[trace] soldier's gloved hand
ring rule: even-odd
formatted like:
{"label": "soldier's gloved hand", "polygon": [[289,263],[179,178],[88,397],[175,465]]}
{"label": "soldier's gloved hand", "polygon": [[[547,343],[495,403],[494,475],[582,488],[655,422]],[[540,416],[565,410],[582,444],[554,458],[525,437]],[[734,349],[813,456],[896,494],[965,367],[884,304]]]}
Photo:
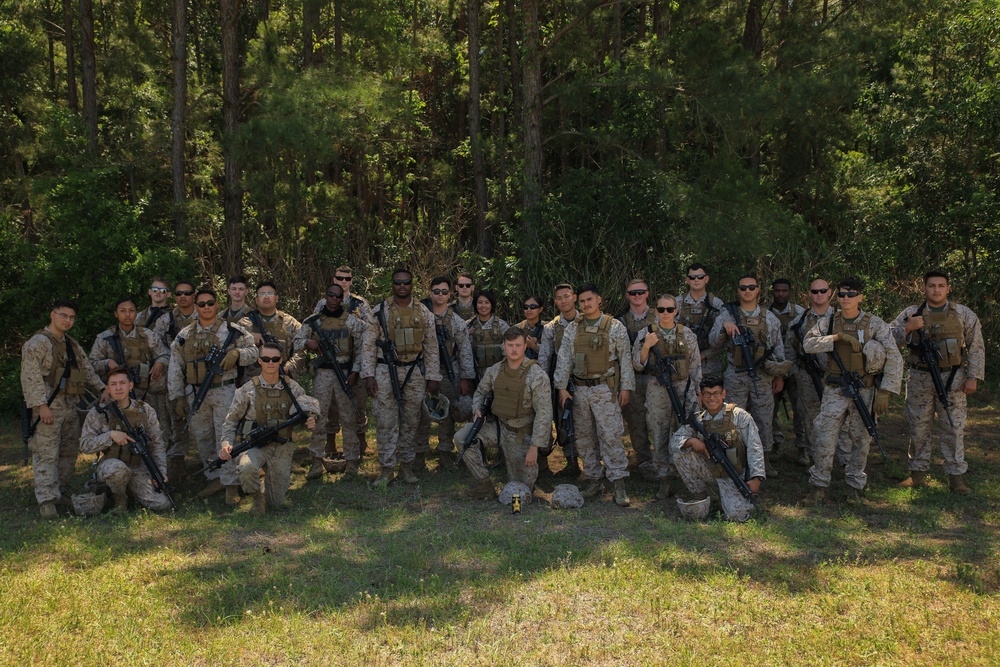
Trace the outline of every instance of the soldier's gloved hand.
{"label": "soldier's gloved hand", "polygon": [[879,416],[883,415],[888,411],[889,403],[889,393],[887,390],[879,389],[877,391],[874,403],[874,415]]}
{"label": "soldier's gloved hand", "polygon": [[186,398],[179,398],[174,401],[174,408],[175,414],[178,418],[183,419],[187,417],[189,409],[188,403]]}
{"label": "soldier's gloved hand", "polygon": [[223,371],[228,371],[235,367],[239,361],[239,351],[236,349],[232,349],[227,352],[220,364]]}
{"label": "soldier's gloved hand", "polygon": [[861,352],[863,346],[862,345],[858,338],[848,333],[842,332],[838,334],[840,340],[850,345],[853,352]]}

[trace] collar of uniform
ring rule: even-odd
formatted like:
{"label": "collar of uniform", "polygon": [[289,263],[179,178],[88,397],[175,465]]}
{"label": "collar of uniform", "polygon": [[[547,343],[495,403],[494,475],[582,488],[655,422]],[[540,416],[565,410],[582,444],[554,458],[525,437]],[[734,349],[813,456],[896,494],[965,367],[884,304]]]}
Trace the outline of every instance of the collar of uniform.
{"label": "collar of uniform", "polygon": [[769,307],[769,309],[776,314],[785,314],[793,310],[793,304],[790,300],[784,308],[779,310],[775,308],[773,302]]}
{"label": "collar of uniform", "polygon": [[126,332],[119,326],[116,327],[117,332],[120,336],[128,338],[133,338],[137,337],[138,325],[133,325],[131,332]]}
{"label": "collar of uniform", "polygon": [[744,316],[750,317],[761,316],[761,308],[759,304],[752,310],[750,311],[745,310],[740,304],[738,307],[740,311]]}
{"label": "collar of uniform", "polygon": [[682,297],[682,301],[692,304],[696,305],[703,302],[707,300],[708,296],[707,290],[706,293],[700,298],[696,299],[688,292]]}
{"label": "collar of uniform", "polygon": [[636,323],[645,320],[649,314],[650,309],[648,306],[641,316],[636,316],[634,312],[629,308],[628,312]]}
{"label": "collar of uniform", "polygon": [[60,335],[55,332],[47,325],[43,328],[47,331],[59,342],[63,342],[65,339],[65,335]]}
{"label": "collar of uniform", "polygon": [[578,322],[581,321],[581,314],[579,311],[575,311],[575,317],[571,320],[566,319],[560,312],[558,323],[562,326],[565,327],[574,322]]}
{"label": "collar of uniform", "polygon": [[283,387],[281,376],[279,375],[278,381],[275,383],[270,383],[265,380],[263,374],[258,375],[261,386],[267,388],[275,388],[279,389]]}
{"label": "collar of uniform", "polygon": [[724,402],[722,407],[716,415],[712,415],[707,409],[703,410],[700,419],[702,422],[707,421],[719,421],[723,419],[725,415],[728,404]]}

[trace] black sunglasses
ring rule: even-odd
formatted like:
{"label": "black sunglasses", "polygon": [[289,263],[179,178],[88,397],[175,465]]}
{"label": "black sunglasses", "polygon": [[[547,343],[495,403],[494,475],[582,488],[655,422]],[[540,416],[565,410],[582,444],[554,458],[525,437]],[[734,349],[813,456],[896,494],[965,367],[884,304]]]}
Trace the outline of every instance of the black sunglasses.
{"label": "black sunglasses", "polygon": [[637,296],[644,295],[648,293],[648,289],[636,289],[634,290],[630,290],[626,293],[630,296]]}
{"label": "black sunglasses", "polygon": [[196,305],[201,308],[207,307],[211,307],[216,305],[216,300],[208,300],[206,301],[202,301],[196,302]]}
{"label": "black sunglasses", "polygon": [[753,291],[757,289],[759,287],[756,285],[740,285],[739,288],[740,291]]}
{"label": "black sunglasses", "polygon": [[412,279],[400,280],[395,279],[392,281],[394,286],[395,285],[409,285],[412,283]]}
{"label": "black sunglasses", "polygon": [[657,306],[656,310],[660,313],[672,313],[676,311],[677,310],[675,306],[667,307],[661,307]]}
{"label": "black sunglasses", "polygon": [[523,307],[526,310],[533,310],[540,309],[542,306],[538,304],[524,304]]}
{"label": "black sunglasses", "polygon": [[175,297],[176,296],[191,296],[194,294],[194,290],[179,290],[174,292]]}
{"label": "black sunglasses", "polygon": [[820,289],[812,289],[809,291],[813,294],[824,294],[830,291],[829,288],[822,288]]}
{"label": "black sunglasses", "polygon": [[850,291],[841,291],[837,293],[838,298],[854,298],[859,296],[860,292],[852,290]]}
{"label": "black sunglasses", "polygon": [[263,356],[258,357],[262,363],[278,363],[282,360],[280,354],[279,356],[269,357]]}

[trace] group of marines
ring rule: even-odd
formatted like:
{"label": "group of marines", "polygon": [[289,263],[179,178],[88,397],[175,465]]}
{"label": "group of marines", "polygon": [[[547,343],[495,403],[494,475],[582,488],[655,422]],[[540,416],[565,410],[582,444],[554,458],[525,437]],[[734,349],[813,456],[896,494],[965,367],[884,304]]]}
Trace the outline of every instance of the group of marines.
{"label": "group of marines", "polygon": [[[949,300],[948,275],[936,270],[924,275],[924,303],[904,309],[891,325],[861,308],[865,287],[858,278],[810,282],[807,308],[791,303],[792,284],[783,278],[772,281],[770,304],[761,305],[762,285],[753,274],[739,278],[735,302],[727,304],[709,292],[707,267],[697,262],[686,269],[687,294],[661,294],[651,301],[648,282],[637,278],[626,285],[627,308],[615,317],[603,312],[598,286],[559,284],[552,290],[555,318],[542,317],[547,300],[535,295],[524,298],[524,319],[513,327],[497,316],[495,294],[476,288],[471,274],[432,278],[425,301],[413,298],[413,275],[404,268],[392,272],[392,296],[373,306],[351,291],[353,271],[341,266],[313,312],[301,322],[278,308],[278,290],[270,280],[257,284],[253,309],[244,277],[230,278],[224,311],[214,290],[155,278],[149,290],[151,305],[140,312],[134,298],[122,298],[113,307],[117,323],[98,336],[88,356],[70,335],[77,307],[68,299],[55,302],[48,324],[22,347],[21,385],[33,430],[29,442],[40,516],[54,518],[67,495],[78,452],[98,455],[95,478],[110,490],[115,513],[127,510],[129,495],[148,510],[166,510],[171,504],[134,450],[134,429],[141,426],[164,483],[184,480],[190,439],[207,479],[199,498],[224,491],[227,505],[250,496],[254,515],[283,504],[295,466],[290,426],[267,444],[233,454],[235,445],[261,427],[280,425],[301,412],[310,431],[308,480],[334,474],[357,480],[367,445],[367,399],[372,401],[379,471],[373,487],[384,488],[397,479],[415,485],[431,460],[451,471],[460,460],[474,479],[462,494],[470,498],[496,498],[489,453],[503,460],[508,478],[532,489],[555,447],[562,446],[567,465],[555,476],[574,478],[584,499],[611,490],[615,504],[628,507],[629,458],[623,439],[627,428],[634,457],[632,468],[659,486],[657,498],[709,499],[729,520],[746,520],[753,501],[708,453],[704,434],[723,438],[726,456],[752,495],[778,473],[771,460],[783,440],[777,404],[790,401],[795,416],[793,461],[809,468],[810,490],[802,504],[825,503],[835,464],[843,468],[847,502],[862,502],[872,431],[858,405],[863,401],[875,419],[887,411],[890,394],[899,394],[907,367],[906,414],[910,435],[908,488],[926,484],[932,453],[932,424],[937,414],[940,448],[951,492],[968,495],[963,440],[967,399],[984,377],[985,351],[979,320],[971,310]],[[946,378],[943,404],[925,357],[914,351],[922,336],[937,352],[937,376]],[[89,390],[100,397],[78,429],[77,403]],[[295,381],[313,367],[311,396]],[[845,392],[845,377],[856,378],[860,401]],[[437,445],[430,448],[431,423],[437,422]],[[337,429],[342,432],[342,454],[335,450]]]}

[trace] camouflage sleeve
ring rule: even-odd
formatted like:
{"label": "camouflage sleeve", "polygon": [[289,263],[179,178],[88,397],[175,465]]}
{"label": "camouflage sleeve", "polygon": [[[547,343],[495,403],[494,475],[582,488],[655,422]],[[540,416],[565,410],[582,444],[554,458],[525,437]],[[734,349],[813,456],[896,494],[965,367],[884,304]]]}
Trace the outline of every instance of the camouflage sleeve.
{"label": "camouflage sleeve", "polygon": [[694,436],[694,432],[692,428],[685,424],[672,434],[669,443],[669,447],[672,452],[676,452],[680,451],[688,439],[692,438]]}
{"label": "camouflage sleeve", "polygon": [[110,434],[111,430],[106,418],[95,408],[90,409],[87,414],[82,427],[79,447],[82,454],[95,454],[105,450],[112,445]]}
{"label": "camouflage sleeve", "polygon": [[286,364],[286,369],[298,369],[305,359],[305,354],[295,348],[294,342],[303,326],[297,319],[286,313],[283,322],[283,327],[287,337],[290,342],[291,349],[286,352],[289,358]]}
{"label": "camouflage sleeve", "polygon": [[870,324],[871,338],[881,344],[885,352],[885,360],[882,370],[882,379],[879,387],[899,395],[902,385],[904,363],[899,348],[891,334],[889,325],[882,319],[873,315]]}
{"label": "camouflage sleeve", "polygon": [[913,314],[916,310],[918,306],[909,306],[902,311],[898,315],[889,326],[892,337],[897,347],[901,347],[907,344],[905,329],[906,322]]}
{"label": "camouflage sleeve", "polygon": [[501,335],[502,335],[509,329],[511,325],[507,322],[501,318],[497,318]]}
{"label": "camouflage sleeve", "polygon": [[353,342],[354,356],[351,372],[361,373],[361,368],[362,358],[361,351],[363,348],[364,340],[367,330],[371,326],[365,320],[352,315],[348,317],[347,324]]}
{"label": "camouflage sleeve", "polygon": [[551,426],[553,418],[552,409],[552,391],[547,373],[536,364],[531,367],[526,379],[530,393],[534,416],[532,426],[532,436],[531,445],[543,450],[549,446],[551,437]]}
{"label": "camouflage sleeve", "polygon": [[105,384],[98,375],[82,347],[78,342],[70,338],[72,344],[77,357],[80,368],[84,371],[86,378],[86,385],[92,389],[95,393],[99,394],[103,392],[105,388]]}
{"label": "camouflage sleeve", "polygon": [[[634,371],[639,372],[644,371],[646,367],[641,359],[644,342],[648,332],[648,328],[644,328],[640,330],[632,347],[631,359]],[[697,342],[695,348],[697,349]]]}
{"label": "camouflage sleeve", "polygon": [[22,347],[22,354],[20,378],[23,395],[28,408],[34,408],[45,404],[52,389],[47,386],[44,379],[50,369],[53,362],[51,345],[46,337],[39,334],[31,337]]}
{"label": "camouflage sleeve", "polygon": [[301,325],[292,340],[292,349],[296,352],[301,352],[305,350],[306,342],[314,337],[314,332],[310,324],[315,315],[310,315],[304,319]]}
{"label": "camouflage sleeve", "polygon": [[[97,336],[88,356],[92,366],[99,374],[106,375],[109,369],[109,361],[116,356],[110,343],[107,337],[114,334],[113,330],[109,329],[102,332]],[[118,358],[114,360],[118,363]]]}
{"label": "camouflage sleeve", "polygon": [[824,333],[829,329],[829,322],[832,315],[832,310],[831,313],[821,317],[816,323],[806,334],[803,343],[803,351],[808,354],[812,354],[829,352],[833,350],[835,334],[828,335]]}
{"label": "camouflage sleeve", "polygon": [[[795,334],[791,330],[790,325],[788,329],[782,337],[782,344],[785,356],[785,360],[791,360],[793,363],[793,369],[797,364],[796,354],[792,342],[792,338]],[[799,305],[795,305],[793,309],[793,314],[792,322],[796,321],[803,316],[805,309]]]}
{"label": "camouflage sleeve", "polygon": [[551,363],[550,358],[554,353],[555,324],[552,322],[548,322],[544,325],[540,344],[539,342],[538,363],[547,373]]}
{"label": "camouflage sleeve", "polygon": [[553,376],[553,387],[558,390],[567,388],[573,368],[575,355],[574,342],[578,322],[583,321],[578,317],[567,326],[564,332],[561,345],[557,354],[555,370]]}
{"label": "camouflage sleeve", "polygon": [[786,361],[784,343],[781,333],[781,324],[777,317],[769,310],[764,312],[768,328],[768,348],[772,349],[772,359],[779,362]]}
{"label": "camouflage sleeve", "polygon": [[420,310],[423,321],[423,340],[422,351],[424,358],[425,380],[432,381],[442,381],[439,346],[437,345],[435,321],[434,314],[421,303]]}
{"label": "camouflage sleeve", "polygon": [[750,478],[765,478],[764,454],[758,428],[750,413],[740,408],[735,408],[733,416],[733,422],[746,446],[747,454],[747,465]]}
{"label": "camouflage sleeve", "polygon": [[487,395],[492,391],[494,386],[496,377],[501,367],[503,362],[499,362],[486,369],[482,378],[476,388],[473,398],[473,413],[477,410],[483,410]]}
{"label": "camouflage sleeve", "polygon": [[[237,336],[235,340],[235,348],[239,350],[239,366],[251,366],[256,362],[259,356],[259,350],[256,346],[252,335],[248,332],[250,328],[245,328]],[[224,327],[220,327],[219,331],[220,339],[220,343],[223,342],[227,334]],[[235,368],[229,372],[235,374]]]}
{"label": "camouflage sleeve", "polygon": [[312,312],[315,314],[320,312],[326,305],[326,301],[325,297],[321,297],[315,306]]}
{"label": "camouflage sleeve", "polygon": [[[318,417],[320,413],[320,405],[318,400],[308,395],[302,387],[295,381],[291,379],[286,379],[292,394],[300,404],[302,410],[314,417]],[[295,409],[293,406],[290,416],[295,414]]]}
{"label": "camouflage sleeve", "polygon": [[184,397],[186,390],[186,386],[184,374],[185,369],[182,353],[182,342],[186,339],[187,333],[186,327],[174,340],[171,344],[171,357],[168,372],[167,384],[168,388],[168,396],[170,400],[174,400]]}
{"label": "camouflage sleeve", "polygon": [[373,311],[372,322],[366,329],[364,333],[361,351],[361,356],[360,375],[362,379],[374,377],[377,358],[377,345],[381,337],[381,326],[378,324]]}
{"label": "camouflage sleeve", "polygon": [[236,444],[236,429],[240,421],[247,415],[255,410],[255,400],[256,392],[253,382],[247,382],[236,390],[222,427],[220,436],[219,449],[227,445],[232,446]]}
{"label": "camouflage sleeve", "polygon": [[684,327],[684,337],[687,348],[689,378],[690,382],[686,383],[688,390],[687,396],[683,398],[688,405],[697,406],[697,394],[702,377],[702,368],[700,355],[697,343],[697,336],[689,328]]}
{"label": "camouflage sleeve", "polygon": [[727,322],[734,322],[732,316],[728,310],[723,307],[720,311],[716,318],[712,328],[709,334],[709,343],[712,348],[718,348],[723,346],[729,341],[729,337],[725,330],[724,325]]}
{"label": "camouflage sleeve", "polygon": [[619,362],[620,379],[619,386],[619,391],[636,391],[635,375],[631,359],[631,344],[626,327],[618,320],[613,320],[609,331],[613,355]]}
{"label": "camouflage sleeve", "polygon": [[458,349],[458,356],[456,360],[459,367],[458,377],[461,379],[467,379],[474,380],[476,376],[474,359],[471,340],[464,322],[453,310],[449,308],[448,315],[452,320],[452,330]]}
{"label": "camouflage sleeve", "polygon": [[968,350],[967,359],[967,377],[980,381],[985,379],[985,347],[981,324],[977,315],[970,309],[962,305],[957,305],[957,312],[963,324],[965,341]]}
{"label": "camouflage sleeve", "polygon": [[148,433],[150,440],[150,452],[154,460],[162,475],[166,476],[167,472],[166,452],[162,434],[162,430],[157,415],[153,406],[147,403],[142,403],[142,407],[148,426]]}

